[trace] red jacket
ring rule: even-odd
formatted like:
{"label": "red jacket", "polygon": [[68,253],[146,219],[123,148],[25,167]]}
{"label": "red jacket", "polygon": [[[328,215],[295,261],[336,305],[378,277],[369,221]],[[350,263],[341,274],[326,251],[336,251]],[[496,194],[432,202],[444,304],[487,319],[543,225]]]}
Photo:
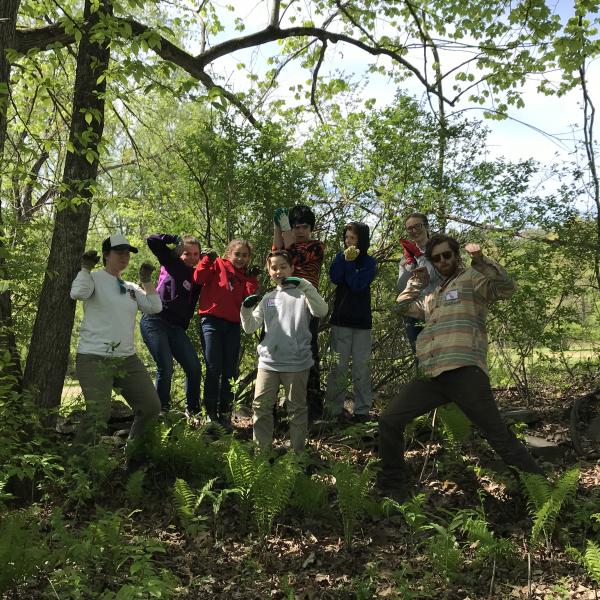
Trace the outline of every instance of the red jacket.
{"label": "red jacket", "polygon": [[194,273],[194,282],[203,285],[199,301],[198,314],[203,315],[209,315],[221,318],[231,322],[240,323],[240,309],[244,298],[256,292],[259,286],[256,278],[247,276],[244,270],[236,269],[230,261],[218,257],[212,263],[207,256],[203,256],[198,264]]}

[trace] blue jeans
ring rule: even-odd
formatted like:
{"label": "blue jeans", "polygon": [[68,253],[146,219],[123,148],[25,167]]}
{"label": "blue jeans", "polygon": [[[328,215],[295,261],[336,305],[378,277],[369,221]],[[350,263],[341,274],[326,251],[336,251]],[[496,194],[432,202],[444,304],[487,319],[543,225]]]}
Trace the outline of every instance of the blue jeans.
{"label": "blue jeans", "polygon": [[196,350],[186,332],[181,326],[173,325],[161,317],[144,315],[140,323],[140,328],[143,339],[155,361],[157,366],[156,387],[162,410],[168,410],[170,406],[170,397],[174,358],[182,367],[186,376],[186,405],[189,412],[196,413],[200,412],[200,400],[201,366]]}
{"label": "blue jeans", "polygon": [[424,328],[422,321],[413,317],[408,316],[404,317],[405,331],[411,348],[414,355],[416,356],[416,341],[418,336]]}
{"label": "blue jeans", "polygon": [[204,316],[201,320],[201,339],[206,368],[204,387],[204,401],[207,414],[213,420],[223,416],[231,412],[232,408],[233,393],[231,389],[230,380],[237,379],[240,347],[241,329],[240,323],[234,323],[218,317],[210,316]]}

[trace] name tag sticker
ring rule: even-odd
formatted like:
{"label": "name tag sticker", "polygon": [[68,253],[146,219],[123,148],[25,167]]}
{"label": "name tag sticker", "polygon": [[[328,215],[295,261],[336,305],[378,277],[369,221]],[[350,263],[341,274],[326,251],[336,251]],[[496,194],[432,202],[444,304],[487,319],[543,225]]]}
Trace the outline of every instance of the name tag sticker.
{"label": "name tag sticker", "polygon": [[188,291],[190,291],[192,286],[192,284],[187,280],[185,280],[182,285]]}
{"label": "name tag sticker", "polygon": [[276,302],[275,298],[271,298],[267,299],[267,307],[276,307]]}
{"label": "name tag sticker", "polygon": [[458,299],[458,290],[454,289],[456,290],[450,290],[446,292],[445,297],[445,301],[459,300]]}

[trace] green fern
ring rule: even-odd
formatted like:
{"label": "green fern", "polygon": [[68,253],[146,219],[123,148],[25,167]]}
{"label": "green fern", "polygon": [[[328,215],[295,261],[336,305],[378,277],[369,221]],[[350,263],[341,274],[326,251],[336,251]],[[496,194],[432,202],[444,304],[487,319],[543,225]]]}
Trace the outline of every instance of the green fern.
{"label": "green fern", "polygon": [[329,507],[327,500],[329,491],[329,486],[324,482],[322,478],[315,476],[310,477],[301,473],[296,480],[293,492],[290,499],[291,504],[302,512],[304,515],[313,517],[320,516],[322,517]]}
{"label": "green fern", "polygon": [[586,549],[583,553],[576,548],[571,546],[567,548],[567,552],[571,557],[582,565],[586,570],[591,579],[598,585],[600,585],[600,546],[595,542],[588,539],[586,542]]}
{"label": "green fern", "polygon": [[523,472],[521,475],[521,481],[525,489],[529,511],[533,514],[542,508],[549,500],[552,494],[552,485],[546,478],[540,475],[532,473],[527,473]]}
{"label": "green fern", "polygon": [[203,501],[207,496],[212,495],[211,489],[215,482],[216,478],[211,479],[205,483],[203,487],[197,491],[192,488],[185,480],[178,478],[175,482],[173,488],[173,492],[175,504],[178,516],[186,532],[193,536],[205,528],[201,524],[209,518],[207,516],[198,514],[201,505]]}
{"label": "green fern", "polygon": [[583,562],[590,576],[599,587],[600,585],[600,546],[591,540],[587,540],[587,545],[586,550],[583,556]]}
{"label": "green fern", "polygon": [[247,449],[239,443],[234,441],[226,455],[227,463],[231,480],[234,485],[239,491],[239,495],[243,501],[249,500],[254,482],[256,478],[258,468],[266,462],[266,458],[261,455],[253,457]]}
{"label": "green fern", "polygon": [[501,558],[511,558],[516,552],[516,548],[514,544],[511,540],[502,538],[498,539],[490,528],[482,512],[466,509],[458,512],[455,518],[461,521],[461,530],[465,534],[470,545],[475,548],[475,560],[484,563],[496,561]]}
{"label": "green fern", "polygon": [[145,472],[142,470],[138,470],[129,477],[125,489],[125,495],[128,501],[135,506],[139,506],[142,502],[145,496],[144,484],[145,476]]}
{"label": "green fern", "polygon": [[370,464],[366,465],[361,472],[357,472],[353,464],[340,460],[334,464],[332,471],[335,479],[337,494],[337,503],[342,519],[344,534],[345,549],[350,549],[355,526],[366,510],[366,502],[373,479],[374,474],[370,468]]}
{"label": "green fern", "polygon": [[297,475],[300,471],[296,456],[290,453],[276,461],[271,465],[266,455],[262,453],[253,454],[245,447],[234,441],[226,455],[230,478],[242,502],[242,527],[246,525],[249,512],[251,511],[256,521],[260,534],[267,534],[271,529],[275,516],[280,513],[287,504],[291,495]]}
{"label": "green fern", "polygon": [[446,582],[454,581],[458,576],[459,570],[462,560],[462,554],[456,537],[455,530],[458,526],[457,522],[452,522],[447,526],[437,523],[431,523],[423,527],[424,530],[429,530],[435,533],[427,539],[425,550],[434,569],[433,570],[438,576],[441,575]]}
{"label": "green fern", "polygon": [[293,490],[296,478],[300,471],[296,455],[292,453],[288,453],[278,460],[271,466],[264,468],[263,464],[257,472],[252,491],[252,510],[261,534],[266,535],[271,531],[274,519],[285,507],[288,503]]}
{"label": "green fern", "polygon": [[41,537],[35,520],[24,514],[8,514],[0,519],[0,596],[2,596],[16,585],[34,575],[48,557],[48,551]]}
{"label": "green fern", "polygon": [[212,442],[204,436],[202,430],[197,430],[190,427],[182,420],[174,424],[158,423],[144,434],[143,438],[136,443],[141,447],[135,450],[143,453],[145,460],[149,461],[165,474],[194,482],[198,482],[224,475],[225,467],[223,460],[223,444],[228,442]]}
{"label": "green fern", "polygon": [[535,548],[543,539],[548,545],[556,524],[557,519],[563,507],[573,500],[576,494],[580,475],[580,469],[576,466],[564,473],[554,486],[550,485],[544,478],[534,474],[522,473],[521,476],[528,498],[529,509],[534,519],[531,535],[531,543]]}
{"label": "green fern", "polygon": [[472,427],[470,420],[464,414],[455,404],[452,403],[438,408],[438,417],[440,421],[442,434],[449,449],[455,453],[459,453],[462,445],[471,433]]}

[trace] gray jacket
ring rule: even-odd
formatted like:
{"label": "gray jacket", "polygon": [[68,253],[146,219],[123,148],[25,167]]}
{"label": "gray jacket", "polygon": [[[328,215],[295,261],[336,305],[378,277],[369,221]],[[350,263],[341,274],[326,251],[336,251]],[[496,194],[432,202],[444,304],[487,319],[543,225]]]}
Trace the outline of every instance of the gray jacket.
{"label": "gray jacket", "polygon": [[299,372],[310,368],[314,364],[311,348],[311,333],[309,328],[310,316],[325,317],[328,311],[328,305],[309,281],[302,279],[298,287],[291,285],[279,286],[274,290],[266,294],[254,309],[242,307],[240,312],[242,327],[246,333],[251,333],[264,326],[264,338],[258,345],[257,350],[259,358],[258,368],[281,372]]}

